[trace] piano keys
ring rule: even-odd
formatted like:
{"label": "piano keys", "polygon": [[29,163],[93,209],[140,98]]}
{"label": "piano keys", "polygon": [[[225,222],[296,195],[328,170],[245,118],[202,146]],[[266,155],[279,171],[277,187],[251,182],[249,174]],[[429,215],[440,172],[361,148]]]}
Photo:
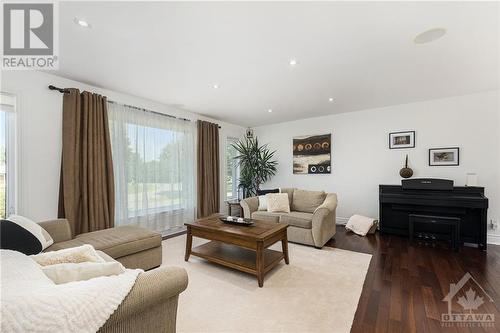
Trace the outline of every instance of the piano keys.
{"label": "piano keys", "polygon": [[[477,245],[479,249],[486,250],[487,246],[487,220],[488,198],[484,196],[484,187],[473,187],[453,186],[453,181],[438,179],[410,179],[402,181],[402,185],[379,185],[379,198],[380,232],[382,233],[408,236],[409,215],[413,214],[460,218],[460,243],[468,243]],[[443,226],[427,226],[421,231],[434,234],[439,239],[445,239],[449,231]]]}

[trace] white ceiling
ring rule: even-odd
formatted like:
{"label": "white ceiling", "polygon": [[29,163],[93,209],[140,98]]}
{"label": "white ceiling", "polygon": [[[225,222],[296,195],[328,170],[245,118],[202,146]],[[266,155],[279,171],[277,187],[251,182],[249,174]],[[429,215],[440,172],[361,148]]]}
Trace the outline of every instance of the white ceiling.
{"label": "white ceiling", "polygon": [[[60,2],[60,75],[106,88],[154,100],[236,124],[252,126],[310,117],[471,93],[499,88],[499,3],[445,2],[253,2],[202,2],[194,3],[162,2]],[[428,44],[414,44],[413,38],[426,29],[445,27],[448,32],[443,38]],[[74,17],[84,18],[93,26],[86,30],[73,22]],[[289,66],[290,58],[296,58],[300,64],[294,67]],[[214,84],[220,85],[220,89],[213,89]],[[328,101],[329,96],[335,99],[333,103]]]}

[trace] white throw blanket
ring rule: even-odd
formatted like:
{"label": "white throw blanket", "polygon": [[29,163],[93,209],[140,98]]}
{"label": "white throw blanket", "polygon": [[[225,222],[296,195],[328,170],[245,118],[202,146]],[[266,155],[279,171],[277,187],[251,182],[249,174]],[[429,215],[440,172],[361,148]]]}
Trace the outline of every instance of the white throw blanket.
{"label": "white throw blanket", "polygon": [[362,236],[366,236],[366,235],[372,227],[377,221],[377,220],[372,218],[359,215],[353,215],[348,221],[345,227],[348,230],[350,230],[357,234]]}
{"label": "white throw blanket", "polygon": [[16,332],[96,332],[109,318],[122,302],[132,288],[138,275],[142,270],[127,270],[122,274],[115,276],[105,276],[83,281],[73,282],[57,285],[45,276],[36,262],[27,256],[19,252],[2,249],[0,259],[2,274],[0,303],[1,301],[1,332],[5,333]]}

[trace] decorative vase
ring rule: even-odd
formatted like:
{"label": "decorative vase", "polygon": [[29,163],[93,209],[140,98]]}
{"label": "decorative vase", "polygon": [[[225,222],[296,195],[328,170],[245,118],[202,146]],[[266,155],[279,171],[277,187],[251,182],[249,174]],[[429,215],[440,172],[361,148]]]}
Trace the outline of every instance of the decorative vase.
{"label": "decorative vase", "polygon": [[477,186],[478,182],[478,178],[477,174],[473,173],[467,173],[466,178],[466,182],[465,186],[473,186],[471,187]]}
{"label": "decorative vase", "polygon": [[405,166],[401,169],[399,173],[402,178],[409,178],[413,175],[413,171],[412,169],[408,167],[408,155],[406,155],[405,162]]}

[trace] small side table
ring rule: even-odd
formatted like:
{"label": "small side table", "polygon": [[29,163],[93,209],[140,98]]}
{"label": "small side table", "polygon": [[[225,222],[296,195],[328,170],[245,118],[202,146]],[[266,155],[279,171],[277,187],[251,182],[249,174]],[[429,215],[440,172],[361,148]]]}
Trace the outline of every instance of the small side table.
{"label": "small side table", "polygon": [[[236,216],[243,217],[243,210],[240,204],[240,200],[236,199],[232,199],[234,200],[230,200],[226,201],[226,202],[228,206],[228,215],[232,216]],[[237,215],[232,215],[232,212],[233,208],[237,208]]]}

